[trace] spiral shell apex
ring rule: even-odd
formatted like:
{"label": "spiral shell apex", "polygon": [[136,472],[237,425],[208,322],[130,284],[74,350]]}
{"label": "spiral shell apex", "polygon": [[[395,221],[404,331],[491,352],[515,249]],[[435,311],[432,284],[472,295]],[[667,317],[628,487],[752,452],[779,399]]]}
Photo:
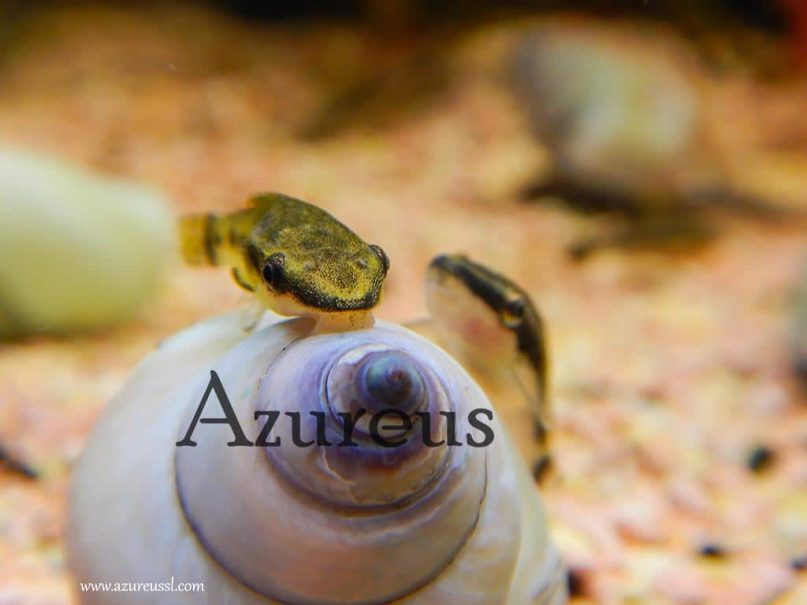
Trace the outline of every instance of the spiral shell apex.
{"label": "spiral shell apex", "polygon": [[[429,604],[562,602],[558,561],[547,539],[539,501],[495,416],[489,424],[496,437],[485,447],[472,447],[465,438],[477,430],[471,420],[474,410],[491,411],[487,398],[456,362],[431,343],[395,325],[380,322],[372,329],[309,336],[310,323],[300,319],[276,323],[243,338],[233,316],[224,316],[181,332],[143,362],[99,425],[77,469],[71,499],[70,566],[81,581],[158,580],[165,578],[205,583],[205,594],[170,593],[161,603],[202,603],[346,605],[395,602]],[[194,430],[195,447],[177,447],[195,418],[213,370],[219,377],[250,446],[227,446],[233,435],[225,424],[198,424]],[[83,603],[112,603],[108,595],[84,593]],[[137,603],[138,599],[116,596],[115,603]],[[210,405],[203,417],[222,416]],[[100,514],[115,502],[114,514]]]}

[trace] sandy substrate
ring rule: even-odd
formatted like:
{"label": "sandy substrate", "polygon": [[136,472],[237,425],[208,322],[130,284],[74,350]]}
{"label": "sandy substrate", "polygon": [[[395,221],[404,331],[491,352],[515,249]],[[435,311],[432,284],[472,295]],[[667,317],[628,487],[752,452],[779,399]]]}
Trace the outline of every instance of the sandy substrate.
{"label": "sandy substrate", "polygon": [[[580,265],[567,260],[564,247],[598,227],[592,220],[557,208],[519,205],[509,195],[542,161],[509,97],[492,80],[470,72],[420,112],[378,130],[349,132],[319,144],[299,142],[292,135],[318,105],[335,65],[373,54],[380,46],[351,31],[258,28],[191,9],[127,13],[85,9],[43,15],[6,55],[0,70],[0,142],[62,154],[86,165],[159,185],[173,198],[176,211],[236,209],[251,192],[276,189],[322,205],[388,253],[393,264],[379,316],[399,322],[424,315],[422,275],[428,260],[439,251],[464,251],[517,279],[536,298],[550,329],[556,417],[556,477],[542,489],[555,539],[575,574],[580,603],[622,603],[748,605],[807,603],[807,578],[793,563],[807,556],[807,404],[790,374],[787,348],[789,296],[807,250],[803,229],[721,216],[722,237],[701,251],[679,254],[605,252]],[[112,333],[67,340],[38,339],[0,347],[0,439],[42,471],[43,479],[31,482],[0,471],[0,605],[73,603],[61,539],[69,469],[99,414],[136,362],[168,334],[199,319],[235,307],[243,298],[224,272],[186,269],[172,263],[163,290],[138,321]],[[784,167],[767,156],[742,174],[752,188],[769,189],[790,201],[807,192],[807,172],[797,160]],[[747,469],[747,459],[758,445],[772,449],[772,463],[758,473]],[[747,82],[725,85],[748,103]],[[730,117],[747,116],[724,94]],[[751,145],[766,137],[737,137]],[[787,106],[787,96],[764,107]]]}

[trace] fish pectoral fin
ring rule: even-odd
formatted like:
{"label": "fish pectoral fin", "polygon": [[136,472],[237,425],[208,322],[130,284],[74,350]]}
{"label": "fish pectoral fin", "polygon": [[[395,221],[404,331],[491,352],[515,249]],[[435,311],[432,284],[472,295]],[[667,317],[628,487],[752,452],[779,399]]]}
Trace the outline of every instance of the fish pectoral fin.
{"label": "fish pectoral fin", "polygon": [[249,292],[255,292],[255,287],[247,282],[243,277],[237,268],[232,268],[231,274],[236,284],[245,290]]}
{"label": "fish pectoral fin", "polygon": [[254,302],[247,305],[240,310],[241,318],[241,326],[244,332],[251,332],[258,326],[266,310],[260,303]]}

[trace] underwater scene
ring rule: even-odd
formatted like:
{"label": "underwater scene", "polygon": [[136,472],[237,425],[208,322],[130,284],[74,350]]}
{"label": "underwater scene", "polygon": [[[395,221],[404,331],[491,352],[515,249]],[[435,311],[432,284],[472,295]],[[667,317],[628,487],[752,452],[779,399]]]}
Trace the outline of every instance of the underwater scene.
{"label": "underwater scene", "polygon": [[800,0],[574,0],[410,0],[130,2],[0,0],[0,605],[271,604],[308,605],[807,605],[807,2]]}

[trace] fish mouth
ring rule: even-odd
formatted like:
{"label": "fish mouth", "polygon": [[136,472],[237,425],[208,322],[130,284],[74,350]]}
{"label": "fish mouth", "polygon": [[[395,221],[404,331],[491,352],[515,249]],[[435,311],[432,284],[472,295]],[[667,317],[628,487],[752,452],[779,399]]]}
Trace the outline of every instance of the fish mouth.
{"label": "fish mouth", "polygon": [[380,288],[369,292],[365,296],[358,298],[349,298],[325,294],[319,291],[307,290],[303,290],[294,293],[294,297],[303,305],[318,311],[331,312],[344,312],[370,310],[378,304],[380,297]]}

